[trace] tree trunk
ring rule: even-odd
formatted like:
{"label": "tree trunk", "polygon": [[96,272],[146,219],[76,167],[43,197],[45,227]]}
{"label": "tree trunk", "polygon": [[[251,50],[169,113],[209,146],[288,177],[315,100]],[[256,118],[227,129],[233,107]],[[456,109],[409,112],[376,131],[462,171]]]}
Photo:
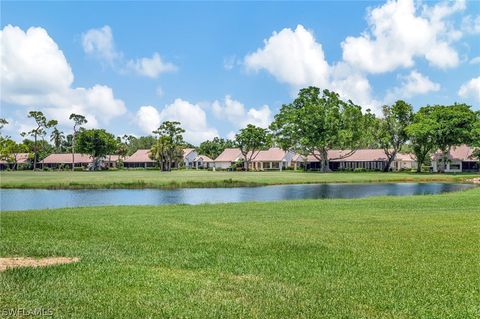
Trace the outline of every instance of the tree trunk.
{"label": "tree trunk", "polygon": [[74,171],[75,163],[75,155],[74,157],[75,151],[75,130],[74,133],[72,137],[72,168],[71,166],[72,171]]}
{"label": "tree trunk", "polygon": [[393,153],[389,155],[391,156],[387,155],[387,157],[388,159],[383,171],[386,172],[388,172],[390,169],[391,164],[395,158],[396,156],[396,152],[393,152]]}
{"label": "tree trunk", "polygon": [[37,162],[37,155],[38,157],[37,150],[37,136],[35,133],[34,138],[34,163],[33,168],[34,172],[36,170]]}
{"label": "tree trunk", "polygon": [[328,155],[328,151],[325,149],[324,149],[320,151],[321,161],[320,160],[321,166],[321,172],[326,173],[326,172],[330,172]]}

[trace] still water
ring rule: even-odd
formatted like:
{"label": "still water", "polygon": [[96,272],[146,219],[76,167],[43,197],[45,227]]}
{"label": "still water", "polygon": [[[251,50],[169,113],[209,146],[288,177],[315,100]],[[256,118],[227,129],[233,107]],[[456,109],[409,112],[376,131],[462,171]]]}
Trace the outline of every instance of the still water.
{"label": "still water", "polygon": [[430,194],[436,194],[464,190],[475,186],[470,184],[450,183],[379,183],[357,184],[304,184],[232,188],[189,188],[168,190],[156,189],[117,189],[109,190],[105,189],[87,190],[51,190],[29,189],[0,189],[0,208],[4,211],[89,206],[116,205],[156,205],[179,204],[223,203],[236,202],[269,201],[300,199],[351,198],[356,198],[385,195],[400,196]]}

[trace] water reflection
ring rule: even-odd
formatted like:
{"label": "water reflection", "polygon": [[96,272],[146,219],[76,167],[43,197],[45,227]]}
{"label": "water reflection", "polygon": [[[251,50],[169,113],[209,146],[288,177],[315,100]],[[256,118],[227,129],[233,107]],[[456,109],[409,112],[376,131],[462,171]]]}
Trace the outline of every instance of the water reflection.
{"label": "water reflection", "polygon": [[463,190],[474,187],[470,184],[444,183],[370,183],[366,184],[305,184],[236,188],[198,188],[166,190],[148,189],[88,190],[40,190],[18,189],[0,189],[1,210],[20,210],[88,206],[115,205],[159,205],[183,203],[188,204],[238,202],[257,201],[271,201],[295,199],[348,198],[356,198],[385,195],[399,196],[433,194]]}

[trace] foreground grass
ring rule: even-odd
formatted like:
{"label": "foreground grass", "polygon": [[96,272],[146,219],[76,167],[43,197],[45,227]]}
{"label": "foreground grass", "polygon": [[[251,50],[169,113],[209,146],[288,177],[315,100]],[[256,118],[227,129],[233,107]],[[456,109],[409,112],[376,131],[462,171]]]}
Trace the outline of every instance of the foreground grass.
{"label": "foreground grass", "polygon": [[370,182],[398,182],[415,181],[419,182],[438,181],[446,182],[461,181],[470,178],[479,176],[479,174],[436,174],[396,173],[371,172],[365,173],[340,172],[330,173],[282,171],[278,172],[216,172],[196,170],[186,170],[166,172],[147,170],[124,170],[120,171],[82,172],[59,171],[43,172],[22,171],[14,172],[0,172],[0,188],[60,188],[71,189],[94,188],[168,188],[191,187],[221,187],[254,186],[280,184],[309,183],[319,183]]}
{"label": "foreground grass", "polygon": [[3,212],[1,216],[1,242],[0,251],[2,256],[56,256],[81,257],[80,263],[46,268],[28,269],[12,269],[0,274],[0,308],[52,308],[56,317],[101,318],[146,318],[150,317],[229,318],[249,317],[266,318],[318,317],[329,318],[478,318],[480,314],[480,187],[469,191],[441,195],[406,197],[384,197],[350,200],[316,200],[191,206],[183,205],[155,207],[103,207],[22,212]]}

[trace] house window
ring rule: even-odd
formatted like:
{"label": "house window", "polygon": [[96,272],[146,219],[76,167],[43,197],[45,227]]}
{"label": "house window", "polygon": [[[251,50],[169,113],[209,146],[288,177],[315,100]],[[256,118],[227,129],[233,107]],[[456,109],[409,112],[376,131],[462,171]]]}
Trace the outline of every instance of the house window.
{"label": "house window", "polygon": [[450,164],[449,168],[451,169],[449,170],[460,170],[460,164]]}

